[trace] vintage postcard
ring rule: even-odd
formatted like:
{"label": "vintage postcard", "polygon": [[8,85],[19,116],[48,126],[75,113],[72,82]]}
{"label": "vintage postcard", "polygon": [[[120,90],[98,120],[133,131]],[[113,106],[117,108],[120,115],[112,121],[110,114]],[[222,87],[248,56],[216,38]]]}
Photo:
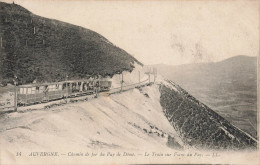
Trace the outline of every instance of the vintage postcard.
{"label": "vintage postcard", "polygon": [[259,76],[259,14],[260,2],[256,0],[229,0],[225,1],[207,0],[194,1],[190,0],[137,0],[133,1],[113,0],[109,1],[99,0],[0,0],[0,165],[29,164],[236,164],[259,165]]}

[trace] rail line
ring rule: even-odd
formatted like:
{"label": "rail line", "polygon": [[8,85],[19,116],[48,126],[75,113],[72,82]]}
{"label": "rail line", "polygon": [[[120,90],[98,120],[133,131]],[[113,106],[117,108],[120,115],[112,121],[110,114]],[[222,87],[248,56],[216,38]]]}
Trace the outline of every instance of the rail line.
{"label": "rail line", "polygon": [[[96,93],[87,94],[82,96],[82,95],[75,96],[71,97],[55,99],[56,100],[50,100],[47,102],[41,103],[37,103],[39,104],[50,103],[54,102],[53,103],[58,100],[66,100],[67,103],[67,99],[72,99],[77,100],[77,98],[84,97],[98,97],[99,94],[107,94],[109,95],[117,93],[123,92],[136,88],[140,87],[154,83],[154,81],[152,82],[151,83],[149,78],[146,79],[140,82],[127,85],[122,84],[122,86],[120,87],[112,88],[107,91],[103,91]],[[10,106],[8,107],[0,107],[0,115],[4,113],[8,113],[15,112],[15,106],[10,107]],[[24,107],[28,107],[28,108],[36,104],[32,104],[32,105],[21,106]],[[22,107],[17,107],[20,108]]]}

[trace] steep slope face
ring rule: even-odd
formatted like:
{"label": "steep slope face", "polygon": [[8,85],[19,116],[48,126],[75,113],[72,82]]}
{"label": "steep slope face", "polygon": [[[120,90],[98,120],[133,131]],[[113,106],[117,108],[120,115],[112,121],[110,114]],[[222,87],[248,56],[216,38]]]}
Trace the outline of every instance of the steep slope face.
{"label": "steep slope face", "polygon": [[179,86],[170,81],[161,84],[160,87],[161,96],[160,98],[160,102],[163,108],[165,114],[167,118],[171,124],[180,134],[182,138],[185,143],[200,149],[229,149],[233,150],[248,149],[256,149],[257,143],[256,139],[245,133],[231,124],[226,120],[208,107],[190,95]]}
{"label": "steep slope face", "polygon": [[127,151],[165,151],[172,149],[180,149],[185,147],[185,146],[177,133],[168,121],[164,115],[159,101],[160,95],[158,87],[154,85],[132,90],[126,92],[108,96],[104,95],[92,100],[72,104],[68,104],[48,109],[34,111],[30,111],[23,113],[13,113],[0,116],[0,140],[1,146],[0,150],[16,151],[18,147],[20,152],[22,150],[37,151],[69,151],[84,151],[97,150],[102,149],[102,151],[106,150]]}
{"label": "steep slope face", "polygon": [[132,71],[134,67],[134,62],[135,62],[141,65],[136,59],[123,50],[114,45],[105,38],[97,33],[87,29],[66,23],[55,20],[48,19],[35,15],[18,5],[0,2],[0,35],[1,39],[0,56],[0,80],[3,82],[12,82],[14,75],[18,77],[20,83],[29,83],[35,80],[40,81],[52,81],[63,80],[68,76],[69,79],[85,78],[88,75],[96,75],[111,76],[116,73],[120,73],[125,70]]}
{"label": "steep slope face", "polygon": [[257,57],[240,56],[236,56],[225,60],[214,63],[195,64],[191,64],[175,66],[157,65],[158,73],[162,75],[166,78],[175,82],[188,92],[214,110],[233,124],[255,137],[257,136]]}

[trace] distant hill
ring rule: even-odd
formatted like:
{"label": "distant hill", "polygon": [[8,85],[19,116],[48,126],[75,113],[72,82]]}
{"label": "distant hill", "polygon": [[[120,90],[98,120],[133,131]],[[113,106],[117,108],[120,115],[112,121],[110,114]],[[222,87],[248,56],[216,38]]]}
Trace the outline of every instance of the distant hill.
{"label": "distant hill", "polygon": [[42,82],[59,81],[64,80],[68,75],[69,79],[83,78],[89,75],[94,75],[111,76],[116,73],[119,73],[125,70],[132,71],[134,67],[132,63],[136,62],[140,64],[136,59],[123,50],[117,47],[107,40],[107,39],[95,32],[84,28],[59,21],[45,18],[35,15],[24,8],[16,4],[9,4],[0,2],[0,37],[3,39],[0,48],[0,81],[3,83],[12,83],[14,76],[18,77],[20,83],[24,84],[33,82],[35,80]]}
{"label": "distant hill", "polygon": [[234,124],[245,131],[256,137],[257,119],[256,104],[257,106],[257,61],[256,57],[240,56],[236,56],[216,63],[210,63],[188,64],[176,66],[162,65],[156,65],[159,74],[163,75],[166,78],[175,82],[181,86],[195,97],[204,103],[227,119]]}

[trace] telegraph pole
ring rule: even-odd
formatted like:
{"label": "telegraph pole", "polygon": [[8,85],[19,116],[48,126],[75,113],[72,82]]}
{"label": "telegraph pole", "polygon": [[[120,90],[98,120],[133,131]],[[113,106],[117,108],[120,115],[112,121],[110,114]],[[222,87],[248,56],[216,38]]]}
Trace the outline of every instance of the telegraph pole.
{"label": "telegraph pole", "polygon": [[155,68],[153,69],[154,79],[154,83],[155,83],[157,75],[157,69]]}
{"label": "telegraph pole", "polygon": [[67,90],[66,95],[66,102],[67,104],[67,100],[69,92],[67,80],[68,80],[68,75],[66,75],[66,79],[64,80],[66,80],[65,85],[66,83],[66,92]]}
{"label": "telegraph pole", "polygon": [[14,110],[17,111],[17,85],[16,87],[17,83],[15,83],[15,91],[14,104]]}
{"label": "telegraph pole", "polygon": [[122,75],[121,88],[121,92],[123,89],[123,81],[124,83],[123,77],[123,73],[122,71]]}
{"label": "telegraph pole", "polygon": [[149,78],[149,85],[150,83],[150,70],[148,74]]}
{"label": "telegraph pole", "polygon": [[1,36],[0,43],[0,48],[4,47],[3,46],[3,45],[2,41],[3,43],[2,38]]}
{"label": "telegraph pole", "polygon": [[17,111],[17,77],[16,75],[14,81],[13,79],[15,87],[14,88],[14,111]]}
{"label": "telegraph pole", "polygon": [[140,82],[140,70],[139,72],[139,84]]}

